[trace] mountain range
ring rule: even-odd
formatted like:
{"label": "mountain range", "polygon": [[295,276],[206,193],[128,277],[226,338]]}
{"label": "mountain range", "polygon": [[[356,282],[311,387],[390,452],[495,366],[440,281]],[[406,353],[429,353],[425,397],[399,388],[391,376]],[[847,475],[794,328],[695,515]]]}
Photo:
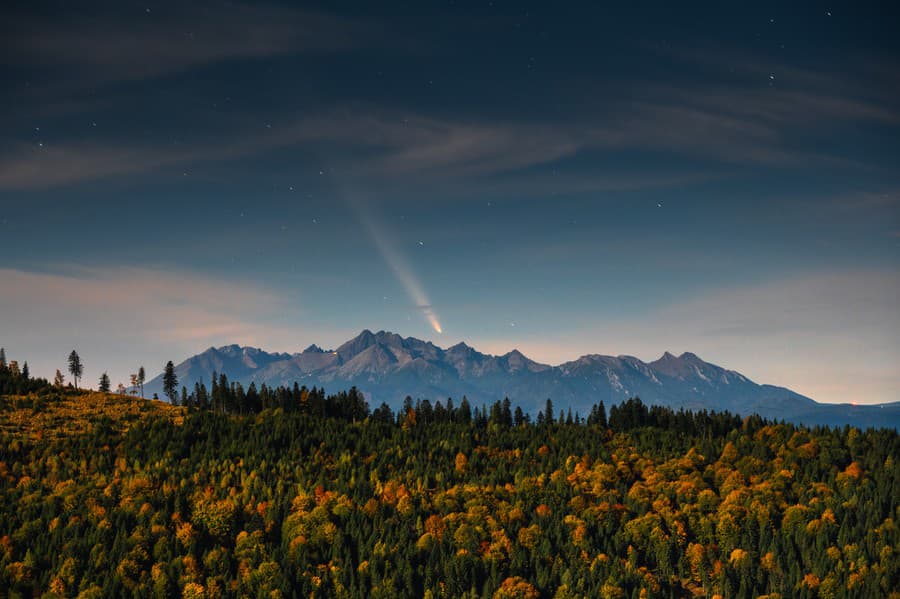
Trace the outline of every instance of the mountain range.
{"label": "mountain range", "polygon": [[[473,404],[489,403],[506,398],[535,415],[550,397],[556,407],[586,414],[593,404],[603,401],[608,406],[636,396],[648,404],[690,409],[725,410],[744,415],[756,413],[769,418],[809,424],[899,427],[900,421],[900,402],[876,405],[823,404],[783,387],[755,383],[738,372],[706,362],[691,352],[676,356],[666,352],[657,361],[645,362],[631,356],[584,355],[575,360],[555,366],[535,362],[516,350],[499,356],[482,353],[463,342],[445,349],[433,343],[388,332],[366,330],[332,351],[313,345],[298,353],[270,353],[257,348],[230,345],[209,349],[176,365],[179,384],[192,389],[196,381],[209,384],[213,373],[225,373],[231,381],[248,384],[324,386],[329,392],[356,386],[374,408],[383,401],[396,409],[407,395],[430,400],[467,397]],[[146,392],[163,396],[161,374],[145,385]]]}

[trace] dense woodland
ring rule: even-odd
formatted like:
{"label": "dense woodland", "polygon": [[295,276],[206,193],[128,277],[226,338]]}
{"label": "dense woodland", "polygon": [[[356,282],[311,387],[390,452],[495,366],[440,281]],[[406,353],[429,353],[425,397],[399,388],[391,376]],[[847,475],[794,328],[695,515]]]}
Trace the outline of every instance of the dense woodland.
{"label": "dense woodland", "polygon": [[0,368],[0,587],[14,597],[558,597],[900,597],[900,535],[896,523],[900,493],[900,441],[895,430],[813,429],[720,413],[677,412],[631,400],[608,410],[601,403],[586,417],[556,412],[551,402],[533,419],[506,401],[485,408],[463,401],[407,401],[396,413],[384,404],[373,411],[355,390],[327,396],[321,389],[250,387],[246,390],[218,375],[210,385],[181,390],[175,405],[113,394],[85,392],[29,378],[3,361]]}

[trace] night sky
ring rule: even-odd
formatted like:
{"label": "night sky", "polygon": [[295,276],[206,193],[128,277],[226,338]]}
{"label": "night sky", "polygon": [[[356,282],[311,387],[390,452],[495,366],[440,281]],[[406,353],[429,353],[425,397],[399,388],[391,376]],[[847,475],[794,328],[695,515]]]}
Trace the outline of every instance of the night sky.
{"label": "night sky", "polygon": [[785,3],[559,2],[275,3],[5,2],[0,22],[0,345],[39,375],[51,377],[74,347],[82,355],[88,385],[107,369],[116,385],[143,364],[150,375],[212,345],[238,343],[293,353],[311,343],[332,347],[369,327],[432,340],[443,348],[462,340],[485,352],[502,353],[516,347],[533,359],[555,364],[587,353],[630,354],[646,360],[686,350],[762,382],[783,385],[820,401],[873,403],[900,400],[900,58],[896,11],[886,2]]}

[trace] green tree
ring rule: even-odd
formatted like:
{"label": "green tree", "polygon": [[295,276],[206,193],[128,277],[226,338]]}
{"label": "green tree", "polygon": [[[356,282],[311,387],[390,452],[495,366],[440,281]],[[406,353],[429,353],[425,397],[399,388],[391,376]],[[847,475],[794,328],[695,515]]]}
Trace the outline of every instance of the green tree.
{"label": "green tree", "polygon": [[68,358],[68,367],[69,373],[73,376],[75,389],[78,389],[78,381],[81,377],[83,373],[83,366],[80,357],[76,351],[73,349]]}
{"label": "green tree", "polygon": [[169,398],[170,402],[174,403],[176,398],[178,381],[174,365],[172,361],[168,361],[165,365],[163,379],[163,388],[165,395]]}
{"label": "green tree", "polygon": [[23,364],[22,371],[21,370],[22,378],[27,382],[30,378],[30,372],[27,361],[26,360]]}
{"label": "green tree", "polygon": [[103,372],[100,378],[98,387],[100,392],[105,393],[110,393],[110,380],[107,372]]}
{"label": "green tree", "polygon": [[0,347],[0,369],[5,369],[7,366],[7,361],[6,357],[5,350],[4,348]]}
{"label": "green tree", "polygon": [[64,384],[64,376],[61,371],[57,369],[55,374],[54,381],[54,385],[59,388],[62,388]]}
{"label": "green tree", "polygon": [[144,366],[140,366],[137,375],[137,384],[140,389],[141,397],[144,398],[144,384],[146,377]]}

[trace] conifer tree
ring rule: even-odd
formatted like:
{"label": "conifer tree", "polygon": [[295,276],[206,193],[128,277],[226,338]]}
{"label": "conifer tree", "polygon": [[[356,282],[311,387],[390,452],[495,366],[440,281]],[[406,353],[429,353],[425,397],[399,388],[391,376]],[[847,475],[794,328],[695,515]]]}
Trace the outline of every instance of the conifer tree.
{"label": "conifer tree", "polygon": [[144,398],[144,384],[146,376],[145,370],[143,366],[140,366],[137,375],[137,385],[139,386],[142,399]]}
{"label": "conifer tree", "polygon": [[83,375],[83,366],[80,357],[76,351],[73,349],[68,358],[68,370],[73,377],[76,390],[78,389],[78,379]]}
{"label": "conifer tree", "polygon": [[110,393],[110,380],[107,372],[103,372],[100,378],[98,388],[101,393]]}
{"label": "conifer tree", "polygon": [[169,398],[170,402],[174,403],[177,396],[178,379],[175,370],[174,365],[172,361],[168,361],[165,366],[163,378],[163,390],[165,395]]}

